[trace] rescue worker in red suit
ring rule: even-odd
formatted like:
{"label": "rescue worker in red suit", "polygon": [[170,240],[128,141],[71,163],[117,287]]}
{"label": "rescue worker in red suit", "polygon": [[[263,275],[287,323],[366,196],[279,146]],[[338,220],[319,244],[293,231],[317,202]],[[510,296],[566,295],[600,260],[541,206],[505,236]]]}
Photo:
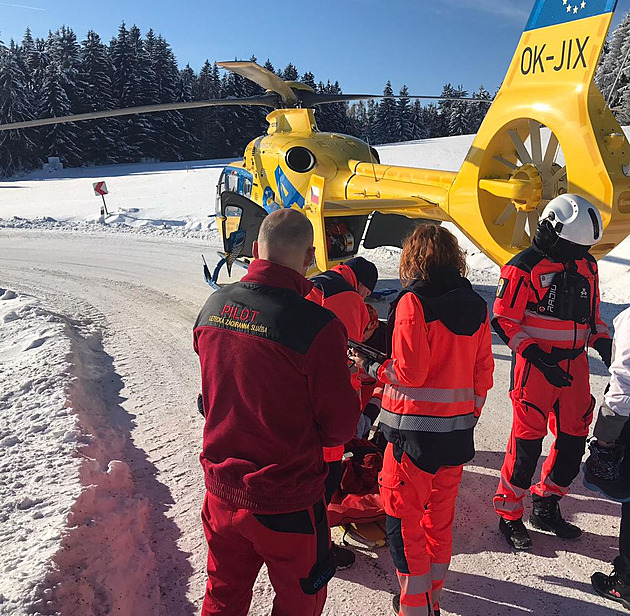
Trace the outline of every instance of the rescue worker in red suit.
{"label": "rescue worker in red suit", "polygon": [[451,559],[455,503],[464,465],[474,457],[473,431],[492,383],[493,362],[487,305],[464,276],[466,269],[465,256],[456,239],[446,228],[422,223],[405,243],[401,254],[400,274],[403,290],[391,307],[388,323],[390,341],[389,358],[382,365],[358,356],[367,372],[378,377],[384,385],[380,426],[387,441],[382,472],[379,477],[380,491],[386,515],[387,535],[401,590],[393,599],[394,612],[402,616],[438,615],[441,591]]}
{"label": "rescue worker in red suit", "polygon": [[248,613],[253,587],[261,566],[266,563],[275,593],[272,616],[319,616],[323,611],[327,585],[335,570],[324,498],[324,481],[328,470],[323,458],[323,447],[344,444],[354,435],[360,411],[358,398],[352,386],[347,361],[347,339],[344,324],[329,311],[304,298],[314,286],[303,276],[313,260],[313,230],[307,218],[297,210],[279,210],[264,218],[254,250],[255,259],[243,279],[212,294],[199,314],[194,331],[194,347],[200,357],[205,425],[201,461],[205,475],[206,495],[201,515],[209,549],[207,567],[208,581],[201,615],[244,616]]}
{"label": "rescue worker in red suit", "polygon": [[[349,340],[363,341],[365,333],[371,321],[364,299],[372,293],[378,280],[378,271],[375,265],[362,257],[356,257],[312,278],[313,289],[307,298],[332,311],[345,325]],[[327,504],[339,487],[342,477],[342,459],[344,452],[344,445],[324,448],[324,459],[328,464],[329,471],[325,484],[325,495]],[[337,569],[346,569],[355,563],[355,554],[347,549],[333,545]],[[353,388],[358,392],[362,386],[357,373],[352,375]],[[340,407],[339,412],[345,412]]]}
{"label": "rescue worker in red suit", "polygon": [[[524,511],[523,500],[528,491],[532,493],[533,509],[529,519],[534,528],[553,533],[561,538],[578,538],[582,530],[563,519],[558,503],[578,473],[593,412],[594,400],[590,394],[587,346],[594,347],[608,367],[610,360],[612,343],[608,329],[600,318],[597,262],[587,251],[602,238],[602,220],[599,211],[585,199],[577,195],[565,194],[551,200],[542,213],[532,246],[520,253],[502,268],[494,308],[493,327],[514,353],[510,396],[513,408],[513,424],[498,488],[494,500],[494,507],[500,518],[499,528],[511,546],[519,550],[532,549],[531,538],[522,520]],[[548,427],[556,437],[542,470],[540,480],[532,486],[532,480]]]}

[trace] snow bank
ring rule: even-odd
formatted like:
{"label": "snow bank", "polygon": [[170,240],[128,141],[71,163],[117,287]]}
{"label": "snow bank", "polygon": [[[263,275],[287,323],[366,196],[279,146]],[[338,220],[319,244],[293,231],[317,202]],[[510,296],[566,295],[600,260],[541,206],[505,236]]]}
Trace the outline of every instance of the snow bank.
{"label": "snow bank", "polygon": [[110,424],[100,391],[107,369],[96,335],[43,308],[36,300],[0,288],[0,469],[3,479],[0,483],[0,615],[106,614],[154,614],[160,601],[154,556],[149,546],[149,503],[135,496],[130,470],[120,458],[126,442],[122,431]]}

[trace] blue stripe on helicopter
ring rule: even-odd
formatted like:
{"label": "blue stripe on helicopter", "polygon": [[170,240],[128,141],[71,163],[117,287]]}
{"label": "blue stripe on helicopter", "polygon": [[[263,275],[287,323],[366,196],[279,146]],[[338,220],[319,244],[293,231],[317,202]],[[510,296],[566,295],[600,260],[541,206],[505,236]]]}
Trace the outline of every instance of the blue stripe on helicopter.
{"label": "blue stripe on helicopter", "polygon": [[279,166],[275,169],[275,177],[279,194],[278,196],[284,208],[292,207],[295,203],[299,208],[304,208],[304,198],[297,189],[293,186]]}
{"label": "blue stripe on helicopter", "polygon": [[615,11],[617,0],[537,0],[524,30],[527,31],[570,22],[577,20]]}

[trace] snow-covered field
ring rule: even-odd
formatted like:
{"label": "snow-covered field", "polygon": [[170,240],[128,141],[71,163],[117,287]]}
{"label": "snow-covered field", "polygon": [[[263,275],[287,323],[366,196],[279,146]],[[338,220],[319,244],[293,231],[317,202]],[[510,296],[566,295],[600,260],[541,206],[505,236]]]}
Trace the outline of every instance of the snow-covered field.
{"label": "snow-covered field", "polygon": [[[198,459],[202,424],[193,405],[199,379],[197,362],[191,347],[191,327],[208,291],[201,274],[201,252],[212,264],[219,242],[212,219],[216,182],[225,160],[190,163],[115,166],[33,174],[0,183],[0,288],[0,326],[0,614],[84,615],[109,614],[189,616],[198,612],[204,589],[205,546],[199,516],[204,487]],[[491,502],[511,421],[508,399],[509,352],[495,339],[496,381],[477,432],[478,455],[464,475],[455,530],[455,553],[444,599],[444,615],[611,613],[611,606],[591,593],[589,579],[594,569],[607,570],[616,550],[618,507],[592,495],[576,483],[575,494],[566,499],[563,511],[587,530],[580,541],[569,543],[537,533],[532,554],[511,554],[499,533]],[[388,552],[361,550],[354,568],[340,573],[330,586],[326,615],[387,614],[396,582]],[[473,138],[455,137],[379,148],[383,162],[457,170]],[[601,263],[603,315],[608,322],[629,302],[630,242],[626,241]],[[490,302],[499,269],[463,238],[475,286]],[[379,248],[369,255],[378,262],[383,287],[396,283],[397,251]],[[267,614],[273,590],[263,573],[257,585],[250,616]],[[110,217],[99,223],[101,200],[92,192],[92,181],[107,180]],[[600,360],[592,359],[593,389],[600,396],[607,377]],[[384,317],[386,303],[377,307]]]}

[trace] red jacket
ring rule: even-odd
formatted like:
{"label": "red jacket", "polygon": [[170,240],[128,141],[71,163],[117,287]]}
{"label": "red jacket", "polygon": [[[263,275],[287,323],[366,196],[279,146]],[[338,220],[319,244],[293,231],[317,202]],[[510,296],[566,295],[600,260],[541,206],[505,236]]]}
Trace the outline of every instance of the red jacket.
{"label": "red jacket", "polygon": [[[370,322],[370,316],[365,303],[358,292],[358,284],[353,270],[348,266],[341,264],[311,279],[314,285],[313,289],[306,298],[319,304],[332,311],[342,322],[345,326],[350,339],[359,342],[363,341],[365,331]],[[324,450],[324,458],[326,462],[333,462],[343,459],[344,445]],[[352,375],[352,386],[359,392],[361,388],[361,384],[356,373]]]}
{"label": "red jacket", "polygon": [[194,348],[200,356],[204,407],[206,419],[201,460],[205,473],[207,490],[222,500],[235,506],[262,513],[290,512],[308,508],[323,496],[323,486],[327,471],[322,455],[322,447],[343,444],[354,435],[360,411],[357,396],[351,385],[346,352],[346,336],[343,324],[330,312],[304,298],[313,285],[295,271],[264,260],[255,260],[243,280],[213,293],[199,315],[194,331]]}
{"label": "red jacket", "polygon": [[389,322],[391,333],[391,357],[378,369],[378,377],[384,383],[380,424],[387,439],[408,454],[419,467],[434,474],[440,466],[455,466],[469,461],[474,454],[472,431],[480,414],[488,390],[492,387],[494,362],[492,354],[490,330],[486,302],[471,289],[470,283],[452,268],[436,268],[431,275],[432,283],[416,282],[403,291],[393,306]]}
{"label": "red jacket", "polygon": [[513,352],[522,353],[530,344],[537,344],[544,352],[550,352],[553,347],[565,349],[578,349],[594,343],[600,337],[610,338],[609,330],[600,317],[600,306],[597,263],[590,254],[585,258],[565,264],[551,260],[534,246],[520,253],[501,269],[501,275],[494,304],[493,326]]}

